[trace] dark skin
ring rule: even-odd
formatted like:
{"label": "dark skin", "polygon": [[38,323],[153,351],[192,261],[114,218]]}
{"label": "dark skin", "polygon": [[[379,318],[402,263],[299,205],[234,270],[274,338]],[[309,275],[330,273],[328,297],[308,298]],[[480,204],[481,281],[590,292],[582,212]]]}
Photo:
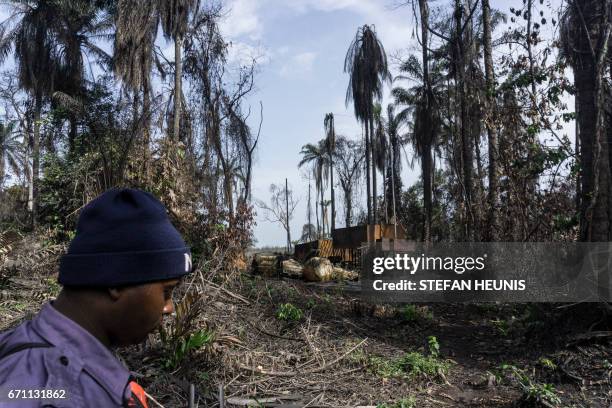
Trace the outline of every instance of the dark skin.
{"label": "dark skin", "polygon": [[172,291],[179,284],[179,279],[173,279],[129,286],[113,288],[63,288],[58,297],[52,304],[55,309],[81,326],[107,347],[113,347],[137,344],[145,340],[148,334],[156,329],[162,322],[163,316],[174,312],[174,307],[172,301]]}

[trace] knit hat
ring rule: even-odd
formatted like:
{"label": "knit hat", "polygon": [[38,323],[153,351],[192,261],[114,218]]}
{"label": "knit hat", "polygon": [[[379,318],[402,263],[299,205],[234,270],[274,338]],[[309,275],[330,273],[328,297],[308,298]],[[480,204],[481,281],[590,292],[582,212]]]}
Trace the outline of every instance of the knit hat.
{"label": "knit hat", "polygon": [[61,257],[58,280],[61,285],[110,287],[178,278],[190,272],[192,267],[190,250],[168,218],[164,205],[150,193],[135,189],[126,188],[122,189],[113,188],[105,192],[87,204],[82,210],[78,220],[76,235],[70,244],[67,253]]}

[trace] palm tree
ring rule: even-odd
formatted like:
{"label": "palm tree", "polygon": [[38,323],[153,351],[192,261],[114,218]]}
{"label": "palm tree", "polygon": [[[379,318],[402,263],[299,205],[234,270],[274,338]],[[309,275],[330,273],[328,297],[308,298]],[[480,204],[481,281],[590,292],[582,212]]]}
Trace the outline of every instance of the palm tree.
{"label": "palm tree", "polygon": [[14,56],[19,78],[19,86],[26,91],[33,102],[34,110],[34,125],[32,141],[32,171],[31,184],[32,188],[31,217],[32,228],[36,226],[37,221],[39,172],[40,166],[40,133],[41,113],[43,105],[43,98],[47,97],[53,92],[57,75],[57,69],[59,58],[58,54],[57,39],[53,30],[59,19],[58,10],[53,3],[40,1],[23,1],[15,0],[8,3],[10,9],[10,17],[2,23],[0,41],[0,63],[4,63],[14,47]]}
{"label": "palm tree", "polygon": [[318,231],[321,235],[321,231],[325,231],[325,221],[323,217],[324,213],[324,181],[327,177],[329,169],[329,156],[327,153],[325,139],[319,141],[317,145],[309,144],[303,145],[301,151],[302,158],[297,167],[301,167],[307,164],[311,165],[313,174],[315,181],[315,187],[320,197],[320,204],[322,220],[322,228]]}
{"label": "palm tree", "polygon": [[395,106],[392,104],[387,104],[387,116],[384,122],[385,130],[389,140],[389,152],[390,158],[387,172],[389,173],[388,178],[390,179],[389,192],[387,200],[391,205],[389,211],[388,217],[392,219],[397,223],[396,210],[396,204],[400,198],[401,186],[400,173],[401,175],[401,158],[400,153],[401,141],[400,130],[403,124],[406,119],[400,115],[395,115]]}
{"label": "palm tree", "polygon": [[[94,40],[98,38],[105,38],[112,27],[112,21],[105,15],[100,16],[99,6],[93,2],[82,0],[74,0],[69,2],[61,1],[57,2],[56,6],[59,18],[54,27],[59,48],[58,75],[55,89],[54,98],[64,102],[69,97],[71,101],[63,104],[68,106],[78,104],[82,101],[85,90],[85,73],[84,54],[93,58],[104,67],[110,66],[111,60],[110,56],[95,44]],[[74,111],[69,110],[70,129],[69,134],[69,153],[73,152],[77,129],[77,117]]]}
{"label": "palm tree", "polygon": [[134,2],[130,0],[119,0],[115,12],[115,23],[116,29],[114,41],[113,60],[114,72],[134,94],[134,133],[137,133],[136,122],[139,100],[139,93],[142,92],[142,126],[145,173],[148,174],[148,162],[150,137],[151,103],[151,73],[153,61],[153,49],[157,32],[159,16],[157,2],[151,1]]}
{"label": "palm tree", "polygon": [[198,4],[198,0],[161,0],[159,3],[159,12],[162,29],[166,39],[174,39],[175,57],[175,76],[174,99],[174,107],[173,130],[172,137],[179,139],[180,122],[181,112],[182,64],[181,53],[184,37],[188,27],[188,19],[193,10]]}
{"label": "palm tree", "polygon": [[333,169],[334,164],[333,160],[335,148],[336,141],[336,137],[334,123],[334,117],[333,113],[327,113],[324,120],[325,135],[326,133],[325,142],[326,151],[329,157],[330,188],[331,190],[331,230],[333,231],[335,228],[335,218],[336,214],[335,209],[334,178],[334,174]]}
{"label": "palm tree", "polygon": [[[373,136],[371,142],[374,147],[373,152],[373,167],[382,173],[383,177],[383,209],[385,216],[385,224],[387,221],[387,201],[384,194],[385,190],[384,184],[386,179],[385,170],[389,154],[388,153],[388,147],[387,138],[381,113],[383,112],[380,104],[376,103],[374,106],[374,122],[375,126]],[[378,210],[375,206],[374,210],[377,212]],[[376,190],[373,191],[376,195]]]}
{"label": "palm tree", "polygon": [[429,85],[424,79],[424,73],[421,65],[416,56],[412,55],[400,65],[401,75],[394,80],[409,80],[416,81],[417,85],[407,89],[400,87],[393,88],[392,93],[395,98],[395,104],[403,108],[398,114],[397,120],[405,121],[412,116],[414,129],[409,138],[415,152],[421,163],[423,183],[423,191],[425,214],[424,241],[430,240],[432,206],[432,178],[433,170],[432,149],[436,142],[440,131],[439,126],[439,111],[440,101],[442,97],[442,76],[437,66],[429,75]]}
{"label": "palm tree", "polygon": [[25,164],[23,158],[23,143],[17,139],[22,136],[15,130],[15,122],[4,123],[0,122],[0,191],[2,191],[4,184],[4,180],[6,173],[6,163],[16,175],[20,176]]}
{"label": "palm tree", "polygon": [[374,136],[373,109],[374,100],[381,100],[383,82],[391,78],[388,70],[386,54],[382,45],[376,35],[374,28],[366,25],[358,29],[355,37],[350,45],[345,58],[344,71],[349,73],[349,82],[345,101],[347,105],[352,101],[356,118],[365,125],[366,151],[367,212],[368,223],[372,223],[372,207],[374,207],[374,214],[376,214],[377,203],[376,194],[376,178],[374,165],[372,167],[372,200],[370,201],[371,194],[370,189],[370,166],[373,158],[371,138]]}

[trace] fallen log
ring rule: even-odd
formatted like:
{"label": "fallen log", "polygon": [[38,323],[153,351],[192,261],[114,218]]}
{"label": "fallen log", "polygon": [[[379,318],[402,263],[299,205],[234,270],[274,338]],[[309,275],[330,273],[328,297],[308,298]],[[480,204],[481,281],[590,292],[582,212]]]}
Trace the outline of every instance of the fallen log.
{"label": "fallen log", "polygon": [[253,272],[257,274],[261,274],[267,277],[271,277],[276,275],[279,264],[279,256],[274,254],[267,254],[256,254],[254,255],[252,264],[253,268]]}
{"label": "fallen log", "polygon": [[289,277],[294,278],[302,278],[303,272],[303,267],[300,263],[293,259],[289,259],[282,262],[282,269],[283,273]]}
{"label": "fallen log", "polygon": [[345,280],[356,281],[359,279],[359,275],[357,272],[344,269],[344,268],[334,266],[333,269],[333,279],[338,280]]}

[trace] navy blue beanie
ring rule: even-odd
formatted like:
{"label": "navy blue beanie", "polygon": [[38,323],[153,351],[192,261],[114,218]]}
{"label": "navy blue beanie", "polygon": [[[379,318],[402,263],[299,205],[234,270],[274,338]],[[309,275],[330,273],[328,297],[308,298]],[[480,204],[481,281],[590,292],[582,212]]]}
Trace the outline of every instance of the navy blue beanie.
{"label": "navy blue beanie", "polygon": [[140,190],[127,188],[119,189],[114,188],[105,192],[87,204],[82,210],[78,219],[76,235],[70,244],[67,253],[61,258],[58,281],[61,285],[111,287],[178,278],[190,272],[192,268],[190,251],[179,233],[169,221],[164,205],[151,194]]}

